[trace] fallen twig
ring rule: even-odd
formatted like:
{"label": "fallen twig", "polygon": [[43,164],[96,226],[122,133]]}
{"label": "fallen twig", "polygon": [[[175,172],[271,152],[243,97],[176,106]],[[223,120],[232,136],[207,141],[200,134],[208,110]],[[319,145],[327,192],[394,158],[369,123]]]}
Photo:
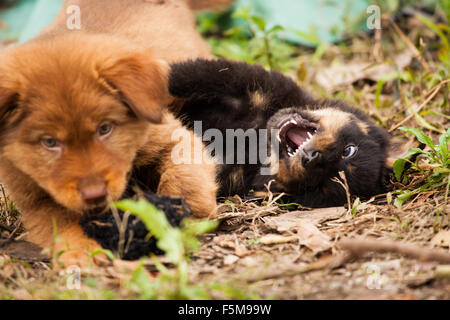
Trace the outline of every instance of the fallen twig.
{"label": "fallen twig", "polygon": [[338,246],[350,252],[355,258],[369,252],[392,252],[408,256],[423,261],[435,261],[440,263],[449,264],[450,262],[450,253],[443,250],[429,248],[421,246],[393,241],[385,240],[359,239],[347,239],[339,241]]}
{"label": "fallen twig", "polygon": [[440,90],[444,84],[449,83],[450,79],[447,79],[441,82],[432,89],[427,94],[428,98],[411,114],[397,124],[393,126],[389,129],[389,133],[395,130],[399,127],[401,126],[408,121],[422,110],[435,96]]}
{"label": "fallen twig", "polygon": [[280,269],[273,271],[264,273],[256,273],[251,276],[244,279],[238,279],[251,283],[271,279],[276,279],[286,277],[290,277],[309,272],[314,271],[325,269],[334,269],[339,267],[349,262],[355,258],[351,253],[346,253],[335,256],[331,256],[319,259],[318,261],[303,266],[297,267],[280,268]]}
{"label": "fallen twig", "polygon": [[411,41],[398,26],[389,16],[385,16],[382,18],[384,18],[392,25],[394,29],[403,41],[408,47],[415,56],[415,58],[419,61],[426,72],[430,74],[431,70],[428,64],[423,57],[420,52],[416,47]]}
{"label": "fallen twig", "polygon": [[443,265],[441,266],[437,266],[435,273],[436,278],[446,278],[450,279],[450,265]]}
{"label": "fallen twig", "polygon": [[11,233],[12,232],[14,231],[14,228],[1,224],[0,225],[0,229],[2,229]]}
{"label": "fallen twig", "polygon": [[331,180],[341,185],[345,191],[346,195],[348,208],[347,207],[347,212],[350,213],[351,213],[352,209],[352,207],[350,191],[347,181],[346,176],[344,171],[340,171],[339,174],[339,175],[342,180],[342,181],[336,177],[332,178]]}

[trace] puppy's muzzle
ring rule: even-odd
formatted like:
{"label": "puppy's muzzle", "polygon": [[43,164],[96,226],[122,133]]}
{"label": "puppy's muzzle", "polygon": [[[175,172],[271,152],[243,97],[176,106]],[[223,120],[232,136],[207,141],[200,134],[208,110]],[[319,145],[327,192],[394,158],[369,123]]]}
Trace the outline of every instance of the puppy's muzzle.
{"label": "puppy's muzzle", "polygon": [[304,167],[311,167],[316,165],[320,162],[321,158],[321,153],[318,151],[314,149],[310,148],[306,149],[301,150],[302,159],[302,163]]}
{"label": "puppy's muzzle", "polygon": [[82,200],[88,205],[93,206],[97,206],[102,205],[106,203],[108,193],[107,192],[107,187],[106,183],[102,177],[98,176],[92,176],[88,177],[80,178],[78,183],[78,187]]}

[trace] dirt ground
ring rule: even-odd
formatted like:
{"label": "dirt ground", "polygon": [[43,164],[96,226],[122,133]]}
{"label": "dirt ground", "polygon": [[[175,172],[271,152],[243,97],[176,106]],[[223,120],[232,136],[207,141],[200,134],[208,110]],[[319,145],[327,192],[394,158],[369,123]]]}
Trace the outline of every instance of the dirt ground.
{"label": "dirt ground", "polygon": [[[195,252],[189,265],[191,283],[208,285],[218,283],[225,284],[234,290],[228,296],[213,290],[211,297],[216,299],[231,298],[286,299],[450,299],[449,262],[423,261],[403,252],[378,252],[364,251],[353,255],[341,247],[343,238],[350,239],[351,243],[359,245],[366,239],[377,239],[376,244],[386,241],[410,243],[419,254],[431,247],[448,255],[449,247],[448,213],[450,206],[445,207],[447,213],[439,222],[441,231],[435,232],[436,221],[433,213],[436,209],[434,204],[426,200],[402,211],[379,202],[361,205],[355,217],[344,207],[309,210],[282,210],[274,201],[276,196],[272,199],[243,200],[238,197],[228,199],[221,207],[221,224],[217,232],[202,236],[201,249]],[[21,248],[17,252],[9,245],[9,254],[0,254],[0,297],[4,299],[84,299],[133,298],[133,294],[124,284],[135,266],[132,262],[125,264],[129,270],[125,271],[116,265],[82,272],[82,289],[72,290],[68,286],[68,273],[52,271],[49,262],[34,248]],[[148,270],[155,271],[153,262],[149,259],[146,263]],[[14,259],[19,253],[21,260]]]}
{"label": "dirt ground", "polygon": [[[345,207],[312,210],[284,204],[277,194],[254,195],[244,199],[237,196],[221,200],[219,230],[201,237],[201,248],[192,255],[189,265],[190,282],[205,286],[220,284],[228,286],[228,291],[210,291],[211,298],[262,299],[450,299],[450,208],[448,175],[441,186],[416,194],[398,208],[390,200],[396,194],[382,195],[361,203],[351,210]],[[431,27],[415,17],[408,16],[395,23],[384,22],[383,29],[371,34],[363,33],[342,44],[326,46],[320,50],[304,48],[291,48],[281,71],[297,80],[301,86],[318,97],[331,97],[343,99],[367,112],[379,125],[391,130],[394,137],[402,143],[412,138],[396,128],[400,125],[419,128],[437,142],[440,134],[450,127],[449,91],[450,53],[447,42]],[[9,239],[20,241],[24,237],[19,214],[7,197],[3,193],[0,214],[0,299],[137,299],[145,288],[138,288],[127,285],[138,263],[122,263],[118,260],[111,266],[83,271],[77,289],[70,285],[74,280],[68,271],[54,271],[46,258],[34,247],[27,247],[23,256],[23,247],[13,248]],[[425,183],[424,173],[409,171],[407,181],[394,183],[394,190],[411,190]],[[448,40],[449,31],[439,14],[429,16]],[[147,259],[143,262],[153,278],[158,278],[154,260]],[[280,52],[286,48],[274,43],[272,49]],[[397,77],[386,77],[394,72],[401,72]],[[223,38],[219,38],[219,44],[224,45]]]}
{"label": "dirt ground", "polygon": [[[363,239],[373,238],[378,240],[401,241],[416,245],[419,249],[431,244],[444,247],[442,252],[448,252],[448,244],[439,244],[444,237],[448,241],[449,231],[433,232],[434,216],[431,214],[435,208],[432,203],[400,212],[383,204],[371,204],[363,206],[356,216],[352,216],[344,207],[334,208],[286,212],[276,207],[270,206],[266,208],[256,207],[252,209],[246,204],[246,212],[225,213],[221,232],[207,236],[201,250],[195,254],[192,265],[196,280],[213,281],[218,278],[235,282],[249,288],[262,298],[277,299],[450,299],[450,279],[448,275],[448,266],[444,268],[436,262],[425,262],[396,253],[367,252],[352,258],[346,256],[346,251],[339,247],[340,239],[349,238],[356,245]],[[446,206],[447,216],[441,222],[448,227],[448,214],[450,206]]]}

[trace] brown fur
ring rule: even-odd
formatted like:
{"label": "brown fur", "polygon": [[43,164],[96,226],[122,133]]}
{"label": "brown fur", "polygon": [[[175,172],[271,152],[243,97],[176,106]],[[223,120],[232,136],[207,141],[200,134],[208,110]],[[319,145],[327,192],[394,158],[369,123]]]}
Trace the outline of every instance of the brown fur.
{"label": "brown fur", "polygon": [[[52,25],[45,30],[43,34],[50,34],[67,33],[67,20],[69,16],[66,12],[67,8],[72,5],[79,6],[81,14],[81,31],[98,34],[111,34],[117,37],[125,38],[131,42],[144,48],[152,49],[155,57],[170,62],[182,61],[191,58],[201,57],[211,59],[212,55],[210,49],[197,32],[195,26],[195,17],[187,2],[183,0],[166,0],[159,4],[140,0],[68,0]],[[212,7],[216,1],[210,1]]]}
{"label": "brown fur", "polygon": [[[195,30],[193,15],[185,2],[179,1],[157,4],[136,0],[93,1],[69,0],[66,5],[76,4],[82,8],[82,31],[68,31],[65,26],[67,16],[64,8],[56,21],[37,38],[23,45],[11,47],[0,52],[0,181],[4,183],[22,213],[29,240],[43,247],[53,247],[55,253],[66,251],[60,258],[65,265],[77,264],[85,267],[89,260],[86,253],[100,248],[99,244],[85,236],[78,222],[81,216],[100,205],[89,203],[85,199],[107,191],[108,200],[119,200],[127,185],[127,175],[134,168],[151,164],[155,167],[154,175],[161,177],[156,191],[163,195],[184,197],[199,218],[214,215],[216,203],[215,165],[210,162],[190,165],[172,163],[171,152],[176,143],[171,140],[171,132],[176,129],[184,130],[179,121],[162,109],[168,101],[167,84],[168,64],[163,59],[171,62],[194,57],[210,57],[209,50]],[[58,147],[50,149],[42,144],[48,136],[60,141]],[[109,135],[101,136],[99,128],[105,123],[113,125],[113,130]],[[59,241],[53,243],[53,221],[57,227]],[[186,130],[186,134],[195,139],[192,133]]]}
{"label": "brown fur", "polygon": [[[188,0],[189,6],[194,10],[201,10],[213,8],[222,7],[232,4],[235,0]],[[174,1],[172,0],[165,0],[168,1]]]}

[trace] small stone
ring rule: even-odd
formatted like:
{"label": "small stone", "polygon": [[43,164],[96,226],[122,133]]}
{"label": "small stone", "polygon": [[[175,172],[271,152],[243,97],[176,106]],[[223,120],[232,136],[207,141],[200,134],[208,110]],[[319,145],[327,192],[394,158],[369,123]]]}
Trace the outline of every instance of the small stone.
{"label": "small stone", "polygon": [[224,264],[227,265],[231,265],[238,261],[239,259],[240,258],[234,255],[228,255],[226,256],[225,256],[224,260]]}

